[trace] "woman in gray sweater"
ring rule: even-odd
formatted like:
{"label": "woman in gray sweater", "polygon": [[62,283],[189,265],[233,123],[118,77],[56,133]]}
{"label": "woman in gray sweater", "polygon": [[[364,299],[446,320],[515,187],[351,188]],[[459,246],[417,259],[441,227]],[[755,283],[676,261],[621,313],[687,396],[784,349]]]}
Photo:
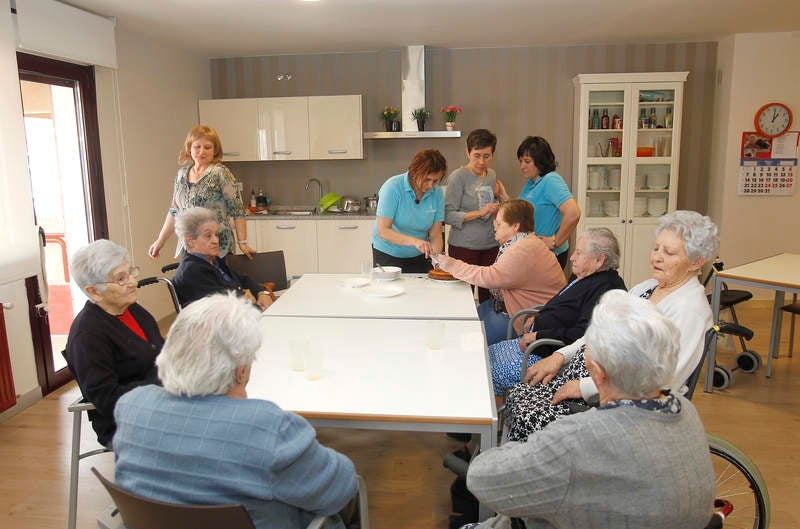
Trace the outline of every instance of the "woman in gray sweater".
{"label": "woman in gray sweater", "polygon": [[[470,264],[481,266],[491,266],[495,261],[498,250],[498,244],[495,240],[493,222],[499,208],[497,199],[505,201],[508,197],[502,185],[498,185],[495,171],[489,167],[494,155],[497,139],[493,133],[485,129],[475,129],[467,136],[467,164],[453,171],[448,178],[445,199],[445,223],[451,226],[448,242],[448,255]],[[491,298],[488,289],[478,288],[479,303]]]}
{"label": "woman in gray sweater", "polygon": [[660,389],[673,378],[679,346],[679,329],[651,303],[616,290],[605,294],[595,309],[585,336],[587,368],[599,391],[600,408],[565,417],[532,434],[525,443],[511,442],[479,455],[469,466],[467,485],[475,496],[500,514],[478,525],[482,528],[509,527],[509,517],[521,518],[528,529],[563,527],[590,529],[615,529],[625,527],[645,527],[651,529],[698,528],[707,524],[712,514],[715,483],[704,430],[696,411],[689,401],[675,394],[665,395]]}

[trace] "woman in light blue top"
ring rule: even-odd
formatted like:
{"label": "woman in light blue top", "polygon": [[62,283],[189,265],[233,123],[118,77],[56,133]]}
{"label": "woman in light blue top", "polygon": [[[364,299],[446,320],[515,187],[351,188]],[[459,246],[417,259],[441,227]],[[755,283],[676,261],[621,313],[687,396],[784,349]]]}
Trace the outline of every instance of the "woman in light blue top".
{"label": "woman in light blue top", "polygon": [[438,150],[429,149],[418,152],[413,159],[406,173],[394,176],[387,180],[380,189],[376,221],[372,236],[373,258],[375,265],[400,267],[404,273],[427,273],[432,267],[428,258],[433,254],[441,253],[443,249],[442,225],[444,218],[444,194],[438,185],[447,170],[446,160]]}
{"label": "woman in light blue top", "polygon": [[553,251],[562,267],[566,266],[568,256],[569,238],[577,225],[581,214],[580,208],[563,179],[555,170],[557,165],[553,152],[547,140],[541,137],[528,136],[518,147],[517,154],[523,176],[528,179],[521,192],[519,197],[532,203],[534,207],[534,222],[536,235],[545,242],[546,246]]}

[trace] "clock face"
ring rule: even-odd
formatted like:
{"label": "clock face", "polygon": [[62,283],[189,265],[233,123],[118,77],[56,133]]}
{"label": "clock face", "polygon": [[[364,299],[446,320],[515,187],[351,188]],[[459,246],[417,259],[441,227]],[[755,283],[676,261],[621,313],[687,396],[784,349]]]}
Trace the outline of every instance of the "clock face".
{"label": "clock face", "polygon": [[755,126],[758,133],[770,137],[774,137],[784,134],[790,128],[792,121],[792,115],[791,111],[787,106],[780,103],[770,103],[760,108],[755,116]]}

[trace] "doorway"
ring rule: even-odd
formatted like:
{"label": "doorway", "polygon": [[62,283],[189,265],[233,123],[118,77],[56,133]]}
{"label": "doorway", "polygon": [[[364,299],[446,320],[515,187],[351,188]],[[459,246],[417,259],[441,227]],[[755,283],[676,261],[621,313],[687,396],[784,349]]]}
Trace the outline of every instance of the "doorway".
{"label": "doorway", "polygon": [[68,257],[77,249],[98,238],[107,237],[107,225],[101,169],[93,68],[19,53],[17,57],[28,154],[28,163],[36,222],[40,227],[42,250],[42,267],[41,282],[32,277],[26,281],[31,325],[39,382],[44,394],[48,393],[72,379],[62,354],[72,320],[85,304],[86,297],[70,280]]}

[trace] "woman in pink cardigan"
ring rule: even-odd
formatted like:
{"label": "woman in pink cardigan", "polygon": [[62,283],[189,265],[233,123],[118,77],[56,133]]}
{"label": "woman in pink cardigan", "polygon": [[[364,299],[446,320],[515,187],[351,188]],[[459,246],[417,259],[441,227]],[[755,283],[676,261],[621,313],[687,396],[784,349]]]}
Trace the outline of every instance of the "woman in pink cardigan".
{"label": "woman in pink cardigan", "polygon": [[505,339],[509,316],[522,309],[544,304],[559,292],[566,284],[563,272],[555,256],[538,237],[534,236],[533,207],[529,202],[519,199],[512,199],[502,203],[494,221],[495,237],[500,246],[496,260],[491,266],[471,265],[443,254],[435,255],[439,268],[468,283],[489,289],[493,297],[478,305],[478,314],[486,329],[487,343],[491,345]]}

